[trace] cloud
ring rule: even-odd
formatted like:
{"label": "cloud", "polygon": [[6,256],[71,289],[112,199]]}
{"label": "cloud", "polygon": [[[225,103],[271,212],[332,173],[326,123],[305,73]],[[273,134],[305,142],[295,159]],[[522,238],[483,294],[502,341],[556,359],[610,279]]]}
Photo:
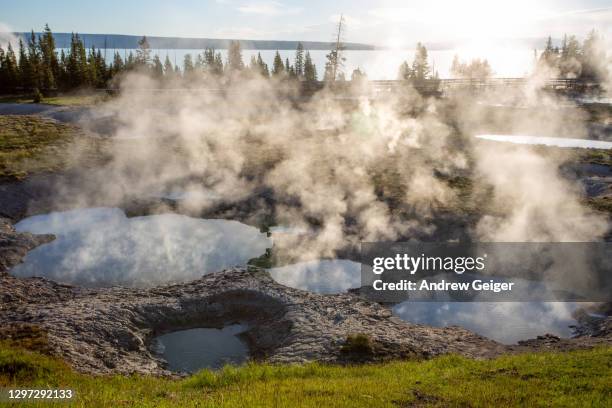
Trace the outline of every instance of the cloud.
{"label": "cloud", "polygon": [[267,2],[259,2],[251,3],[243,5],[237,7],[237,10],[243,13],[250,14],[273,16],[293,14],[298,14],[304,9],[297,7],[288,7],[283,4],[279,2],[273,1],[269,1]]}

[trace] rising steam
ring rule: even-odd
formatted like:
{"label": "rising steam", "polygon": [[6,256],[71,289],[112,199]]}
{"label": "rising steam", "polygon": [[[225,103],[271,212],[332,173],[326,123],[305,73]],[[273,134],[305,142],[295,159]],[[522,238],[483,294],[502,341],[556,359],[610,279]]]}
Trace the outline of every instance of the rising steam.
{"label": "rising steam", "polygon": [[[574,121],[568,131],[568,110],[581,119],[578,109],[564,107],[568,102],[543,94],[535,83],[503,97],[515,106],[546,106],[537,115],[531,110],[500,117],[470,95],[457,95],[447,100],[425,98],[409,87],[400,93],[364,96],[363,88],[349,100],[325,89],[304,102],[292,84],[252,77],[240,78],[220,85],[214,77],[177,84],[159,83],[145,75],[131,73],[123,79],[120,95],[96,109],[83,125],[91,126],[102,118],[113,117],[113,126],[106,130],[113,142],[109,163],[86,177],[81,195],[70,198],[90,206],[92,201],[118,205],[133,197],[144,197],[172,189],[200,191],[199,199],[185,201],[180,210],[196,214],[219,202],[235,203],[251,197],[250,215],[309,231],[305,234],[288,235],[275,244],[292,258],[303,260],[335,256],[339,250],[355,247],[362,241],[425,239],[444,240],[462,238],[442,230],[456,224],[467,232],[467,239],[490,241],[595,241],[607,232],[607,220],[582,205],[580,186],[561,177],[557,168],[570,156],[532,148],[477,141],[471,136],[482,130],[504,130],[563,136],[583,136],[587,133],[582,120]],[[454,181],[472,178],[469,200]],[[470,209],[464,209],[466,200],[471,202]]]}

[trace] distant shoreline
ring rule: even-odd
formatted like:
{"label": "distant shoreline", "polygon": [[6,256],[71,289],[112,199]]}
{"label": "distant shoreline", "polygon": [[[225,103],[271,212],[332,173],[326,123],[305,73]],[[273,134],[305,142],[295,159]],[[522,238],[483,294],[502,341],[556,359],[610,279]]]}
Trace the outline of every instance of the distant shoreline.
{"label": "distant shoreline", "polygon": [[[295,50],[300,41],[306,50],[330,50],[336,45],[332,42],[287,40],[259,40],[237,39],[196,38],[178,37],[147,36],[149,44],[152,49],[189,49],[200,50],[208,48],[221,49],[228,49],[230,41],[239,41],[243,50]],[[143,35],[78,33],[87,48],[93,47],[111,49],[138,49],[138,42]],[[541,48],[546,38],[522,38],[515,39],[500,40],[498,45],[521,48]],[[344,42],[345,50],[360,51],[393,50],[397,48],[387,46],[354,42]],[[425,43],[429,51],[450,50],[454,49],[460,44],[455,41]],[[53,33],[57,48],[69,48],[72,33]],[[31,32],[13,32],[15,36],[23,39],[26,44]],[[414,46],[404,46],[400,50],[413,50]],[[560,43],[561,39],[553,39],[554,44]],[[34,33],[38,36],[43,34],[39,32]]]}
{"label": "distant shoreline", "polygon": [[[266,40],[223,39],[170,37],[147,36],[150,47],[154,49],[204,49],[208,48],[227,49],[231,41],[239,41],[243,50],[295,50],[300,41],[306,50],[328,50],[336,45],[331,42],[310,41]],[[98,48],[133,49],[138,48],[138,42],[143,36],[112,34],[83,34],[79,33],[79,37],[83,40],[87,48],[94,46]],[[53,33],[57,48],[69,48],[72,33]],[[378,50],[387,48],[368,44],[348,42],[344,44],[346,50]],[[27,39],[31,33],[17,32],[13,34],[19,38]],[[43,33],[35,32],[36,36]]]}

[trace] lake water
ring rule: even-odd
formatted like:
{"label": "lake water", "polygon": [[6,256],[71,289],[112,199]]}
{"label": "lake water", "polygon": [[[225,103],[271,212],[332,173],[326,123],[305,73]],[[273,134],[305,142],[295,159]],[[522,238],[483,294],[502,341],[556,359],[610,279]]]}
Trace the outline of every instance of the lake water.
{"label": "lake water", "polygon": [[475,137],[480,139],[501,142],[518,144],[539,145],[551,146],[567,148],[579,148],[602,149],[612,149],[612,142],[595,140],[568,138],[550,137],[539,136],[519,135],[490,135],[476,135]]}
{"label": "lake water", "polygon": [[[459,53],[460,59],[487,58],[492,68],[495,77],[522,77],[532,70],[534,61],[533,49],[519,48],[496,47],[482,52],[475,50],[429,50],[429,65],[436,70],[441,78],[450,78],[450,69],[454,56]],[[396,80],[401,63],[407,60],[411,63],[415,54],[414,50],[400,49],[398,50],[378,50],[366,51],[350,50],[344,52],[345,60],[343,71],[348,79],[354,69],[359,68],[367,74],[369,79],[380,80]],[[203,51],[190,49],[164,50],[152,49],[152,55],[158,55],[163,62],[167,55],[172,63],[182,68],[185,55],[191,54],[193,59]],[[263,60],[271,69],[276,50],[243,50],[243,59],[246,65],[250,62],[251,57],[261,53]],[[325,56],[330,51],[320,50],[311,50],[310,54],[319,74],[319,79],[322,79],[326,60]],[[279,50],[282,60],[289,58],[291,64],[294,64],[295,50]],[[114,49],[106,49],[106,59],[110,62],[115,51]],[[117,49],[123,59],[131,50],[135,55],[135,50]],[[218,50],[223,56],[224,62],[227,57],[227,50]]]}
{"label": "lake water", "polygon": [[218,369],[228,364],[237,365],[245,362],[248,358],[248,347],[236,336],[245,331],[247,326],[236,324],[219,329],[209,328],[197,328],[173,332],[159,336],[154,339],[152,347],[155,352],[167,361],[169,371],[192,373],[202,369]]}
{"label": "lake water", "polygon": [[135,287],[150,287],[166,283],[188,281],[199,278],[203,275],[237,265],[245,265],[249,259],[262,255],[272,244],[271,240],[256,228],[235,221],[198,219],[176,214],[166,214],[128,218],[123,211],[117,208],[90,208],[39,215],[27,218],[16,224],[16,230],[40,234],[56,234],[56,240],[38,247],[28,253],[24,262],[11,270],[11,274],[22,277],[42,276],[59,282],[90,287],[121,285]]}

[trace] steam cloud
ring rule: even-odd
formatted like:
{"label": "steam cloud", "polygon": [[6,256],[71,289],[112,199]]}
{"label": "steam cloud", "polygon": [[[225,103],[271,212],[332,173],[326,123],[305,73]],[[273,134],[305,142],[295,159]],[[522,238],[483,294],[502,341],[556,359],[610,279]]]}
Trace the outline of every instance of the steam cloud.
{"label": "steam cloud", "polygon": [[18,41],[17,37],[13,34],[13,30],[7,25],[1,22],[0,23],[0,47],[6,50],[10,42],[14,50],[17,45]]}
{"label": "steam cloud", "polygon": [[[256,196],[252,217],[271,215],[278,224],[306,230],[308,234],[286,234],[274,244],[292,260],[306,260],[336,256],[339,250],[356,247],[361,241],[458,239],[442,229],[454,222],[465,223],[469,239],[487,241],[599,241],[608,229],[607,220],[581,204],[581,186],[562,177],[557,169],[570,156],[536,148],[475,141],[473,134],[490,129],[560,136],[583,136],[588,134],[578,110],[566,107],[567,102],[541,93],[537,76],[526,88],[504,94],[503,101],[514,106],[540,106],[540,111],[514,109],[508,117],[494,114],[486,103],[503,98],[494,93],[484,98],[484,105],[468,95],[458,94],[448,100],[426,99],[408,87],[402,93],[359,98],[368,84],[350,100],[325,90],[297,104],[298,94],[291,84],[249,77],[221,84],[213,78],[191,79],[187,90],[183,84],[160,83],[144,75],[133,73],[124,78],[120,95],[94,110],[83,126],[113,117],[110,133],[113,144],[109,162],[101,169],[88,174],[82,193],[71,200],[119,205],[132,197],[141,197],[165,191],[191,191],[192,199],[180,201],[179,211],[198,214],[218,202],[235,202]],[[457,176],[472,177],[472,211],[464,211],[462,191],[450,182]],[[273,204],[265,200],[266,194],[274,197]],[[225,91],[209,92],[224,85]]]}

